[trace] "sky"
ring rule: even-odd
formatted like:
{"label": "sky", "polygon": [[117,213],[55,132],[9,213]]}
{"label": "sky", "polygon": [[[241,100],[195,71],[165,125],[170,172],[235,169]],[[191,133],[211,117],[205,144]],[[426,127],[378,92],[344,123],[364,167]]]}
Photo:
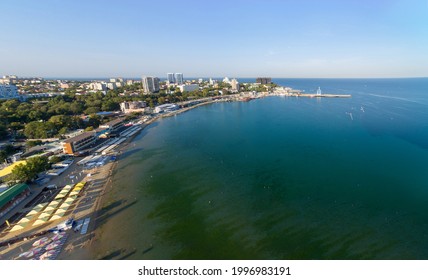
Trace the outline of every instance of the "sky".
{"label": "sky", "polygon": [[181,72],[186,77],[253,77],[260,76],[301,78],[428,77],[428,0],[346,0],[311,1],[307,0],[284,0],[172,1],[168,0],[152,1],[51,0],[37,1],[18,0],[14,1],[0,0],[2,35],[0,41],[0,75],[13,74],[24,77],[140,77],[146,75],[165,77],[167,72]]}

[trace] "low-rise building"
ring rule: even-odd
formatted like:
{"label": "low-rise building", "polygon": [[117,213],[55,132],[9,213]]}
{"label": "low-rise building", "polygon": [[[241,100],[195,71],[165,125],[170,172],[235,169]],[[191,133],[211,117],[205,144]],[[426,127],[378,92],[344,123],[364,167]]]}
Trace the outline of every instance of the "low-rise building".
{"label": "low-rise building", "polygon": [[178,105],[174,104],[164,104],[162,105],[156,106],[154,112],[157,113],[169,112],[177,110],[180,108]]}
{"label": "low-rise building", "polygon": [[120,108],[122,112],[126,113],[135,112],[144,111],[147,106],[146,102],[142,101],[127,101],[120,103]]}
{"label": "low-rise building", "polygon": [[124,119],[122,118],[118,118],[116,119],[106,123],[99,126],[101,128],[107,128],[111,134],[112,133],[113,133],[119,129],[124,125]]}
{"label": "low-rise building", "polygon": [[68,154],[72,155],[86,148],[95,143],[97,138],[95,132],[91,131],[92,132],[85,132],[72,138],[66,139],[63,142],[63,153]]}
{"label": "low-rise building", "polygon": [[187,92],[192,91],[199,90],[199,85],[197,84],[190,84],[186,85],[181,85],[177,87],[179,88],[181,92]]}

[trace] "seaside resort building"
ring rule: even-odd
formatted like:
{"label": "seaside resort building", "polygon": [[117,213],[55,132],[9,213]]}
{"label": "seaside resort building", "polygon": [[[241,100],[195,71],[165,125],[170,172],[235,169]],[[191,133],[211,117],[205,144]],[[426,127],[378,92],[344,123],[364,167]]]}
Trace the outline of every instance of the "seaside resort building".
{"label": "seaside resort building", "polygon": [[0,190],[0,219],[2,218],[20,203],[30,194],[30,191],[28,185],[24,184],[15,184],[17,185]]}
{"label": "seaside resort building", "polygon": [[124,124],[124,120],[123,118],[120,118],[116,119],[101,125],[98,127],[101,128],[108,129],[109,134],[114,133],[121,128]]}
{"label": "seaside resort building", "polygon": [[72,155],[95,143],[97,139],[96,134],[95,132],[85,132],[77,136],[67,139],[63,141],[63,153],[68,154]]}

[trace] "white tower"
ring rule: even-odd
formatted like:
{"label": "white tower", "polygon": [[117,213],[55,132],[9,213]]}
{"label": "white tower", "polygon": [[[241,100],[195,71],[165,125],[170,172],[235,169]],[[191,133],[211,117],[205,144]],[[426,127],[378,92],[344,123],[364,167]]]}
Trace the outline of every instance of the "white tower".
{"label": "white tower", "polygon": [[319,95],[323,94],[322,93],[320,87],[318,87],[317,92],[316,94]]}

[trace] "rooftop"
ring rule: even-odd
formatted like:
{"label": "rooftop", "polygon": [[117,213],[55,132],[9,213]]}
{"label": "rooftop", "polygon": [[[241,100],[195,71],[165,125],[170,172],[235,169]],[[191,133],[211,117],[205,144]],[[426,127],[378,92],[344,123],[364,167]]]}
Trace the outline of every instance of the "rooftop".
{"label": "rooftop", "polygon": [[81,134],[71,138],[66,139],[62,142],[66,143],[69,143],[78,141],[86,138],[90,136],[95,136],[95,132],[93,131],[89,131],[91,132],[85,132]]}
{"label": "rooftop", "polygon": [[101,125],[102,126],[113,126],[121,122],[123,122],[124,119],[122,118],[119,118],[115,119],[111,121]]}

